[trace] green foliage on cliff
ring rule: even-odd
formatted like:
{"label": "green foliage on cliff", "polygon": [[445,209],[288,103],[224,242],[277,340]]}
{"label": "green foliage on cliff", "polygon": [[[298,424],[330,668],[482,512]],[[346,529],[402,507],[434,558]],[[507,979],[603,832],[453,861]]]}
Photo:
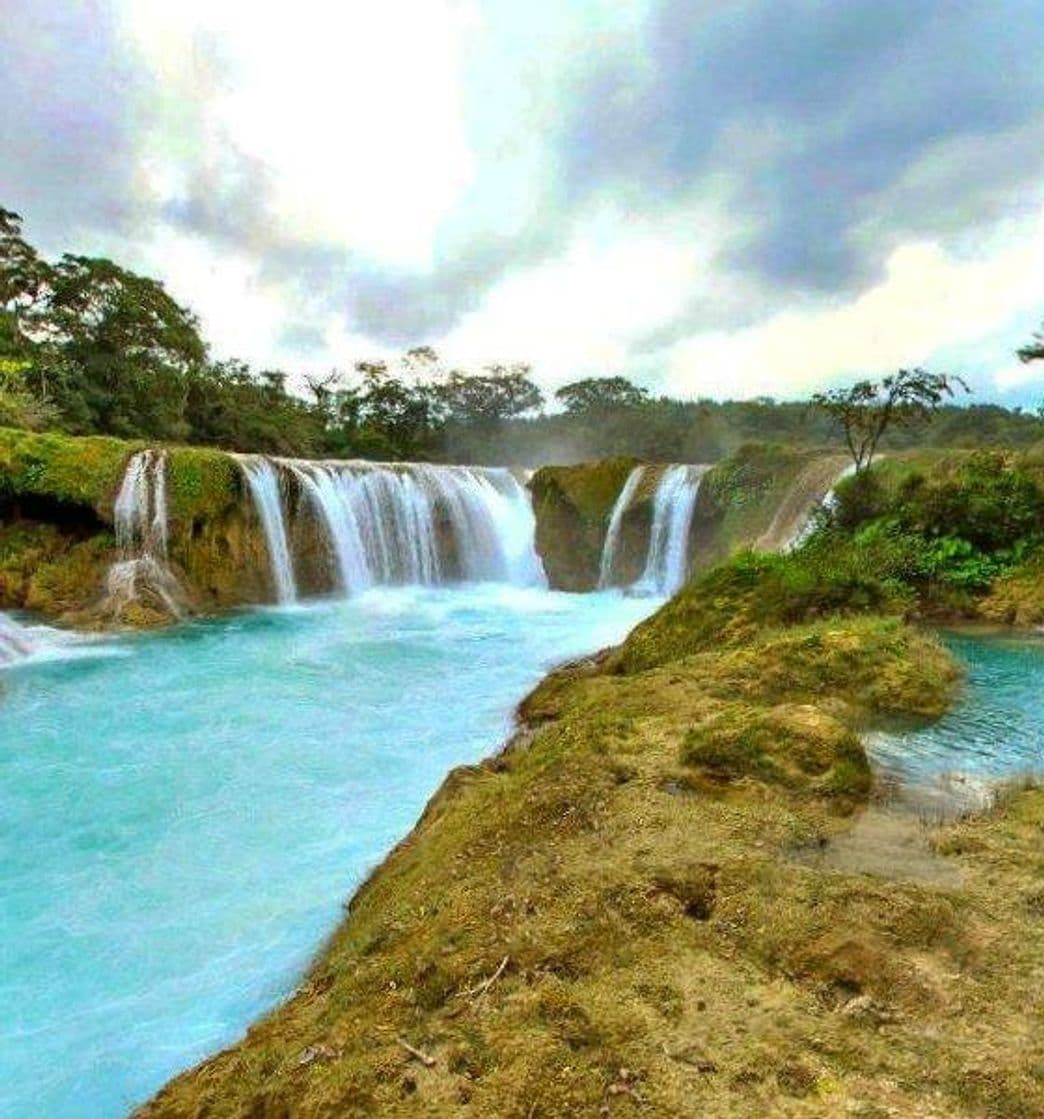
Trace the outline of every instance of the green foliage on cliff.
{"label": "green foliage on cliff", "polygon": [[104,574],[113,556],[114,541],[110,532],[72,531],[49,524],[19,521],[11,524],[0,524],[0,609],[26,609],[38,612],[48,618],[72,622],[92,628],[97,622],[88,617],[87,609],[97,598],[104,584]]}
{"label": "green foliage on cliff", "polygon": [[1035,459],[1010,452],[980,451],[886,461],[881,467],[840,484],[834,507],[822,517],[820,529],[806,546],[807,562],[867,571],[869,582],[908,598],[921,611],[974,612],[977,600],[997,581],[1033,559],[1044,543],[1044,480]]}
{"label": "green foliage on cliff", "polygon": [[[742,693],[752,687],[782,699],[785,695],[810,700],[825,692],[873,713],[939,715],[939,696],[945,697],[954,677],[949,659],[902,624],[897,615],[909,605],[901,587],[890,585],[865,567],[864,557],[849,553],[846,563],[823,563],[811,548],[788,555],[744,553],[693,582],[632,632],[613,658],[619,672],[637,673],[685,657],[714,655],[720,659],[713,674],[725,682],[726,694]],[[909,668],[909,677],[893,677],[884,667],[895,661]]]}
{"label": "green foliage on cliff", "polygon": [[173,522],[187,524],[213,519],[230,513],[242,498],[242,473],[236,461],[226,453],[209,449],[180,447],[169,450],[167,458],[167,469],[169,512]]}
{"label": "green foliage on cliff", "polygon": [[111,503],[120,483],[127,459],[140,446],[108,437],[76,438],[54,433],[37,433],[0,428],[0,498],[34,497],[89,508],[107,518],[111,513]]}

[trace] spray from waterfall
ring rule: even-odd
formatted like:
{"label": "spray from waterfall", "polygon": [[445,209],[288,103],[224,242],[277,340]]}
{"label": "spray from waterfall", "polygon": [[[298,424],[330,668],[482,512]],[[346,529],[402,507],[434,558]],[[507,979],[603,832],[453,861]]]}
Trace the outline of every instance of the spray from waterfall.
{"label": "spray from waterfall", "polygon": [[114,505],[114,528],[120,559],[111,565],[107,578],[107,591],[111,606],[117,614],[144,595],[152,595],[175,617],[182,617],[181,590],[167,563],[168,525],[166,474],[167,458],[165,451],[146,450],[133,455],[128,463]]}
{"label": "spray from waterfall", "polygon": [[267,458],[243,455],[239,460],[265,537],[277,602],[287,604],[296,601],[297,594],[279,477],[276,465]]}
{"label": "spray from waterfall", "polygon": [[638,466],[631,471],[612,509],[601,557],[598,587],[604,589],[612,585],[613,570],[621,532],[623,517],[631,503],[644,475],[645,466]]}

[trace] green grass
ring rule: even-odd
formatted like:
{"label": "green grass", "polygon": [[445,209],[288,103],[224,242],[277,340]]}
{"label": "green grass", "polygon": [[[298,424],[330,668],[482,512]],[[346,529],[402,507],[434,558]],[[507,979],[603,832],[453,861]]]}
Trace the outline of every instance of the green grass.
{"label": "green grass", "polygon": [[112,503],[122,477],[127,460],[142,445],[102,436],[80,438],[52,433],[43,434],[0,428],[0,497],[34,497],[86,508],[107,519],[111,518]]}

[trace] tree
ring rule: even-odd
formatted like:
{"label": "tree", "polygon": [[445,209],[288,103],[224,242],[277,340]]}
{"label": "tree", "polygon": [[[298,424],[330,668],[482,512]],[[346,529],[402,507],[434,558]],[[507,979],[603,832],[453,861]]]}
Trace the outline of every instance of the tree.
{"label": "tree", "polygon": [[1044,326],[1042,329],[1036,333],[1031,341],[1017,351],[1017,355],[1022,362],[1027,363],[1036,360],[1044,360]]}
{"label": "tree", "polygon": [[538,387],[529,377],[530,367],[524,364],[486,366],[480,374],[468,374],[458,371],[450,373],[444,384],[436,387],[435,392],[443,404],[450,419],[462,424],[480,427],[493,427],[508,419],[516,418],[540,408],[543,403],[543,395]]}
{"label": "tree", "polygon": [[881,439],[890,427],[910,427],[927,421],[945,400],[953,397],[958,386],[968,393],[968,386],[959,376],[936,374],[917,368],[912,370],[903,369],[877,382],[863,380],[850,387],[813,394],[810,404],[813,408],[823,412],[841,427],[845,442],[858,475],[869,469]]}
{"label": "tree", "polygon": [[597,412],[631,409],[646,403],[648,399],[648,392],[621,376],[587,378],[564,385],[554,395],[568,413],[575,415]]}
{"label": "tree", "polygon": [[[21,216],[0,206],[0,309],[10,315],[16,337],[29,334],[31,330],[31,317],[33,310],[49,289],[53,276],[53,270],[22,237]],[[30,323],[22,322],[30,317]]]}

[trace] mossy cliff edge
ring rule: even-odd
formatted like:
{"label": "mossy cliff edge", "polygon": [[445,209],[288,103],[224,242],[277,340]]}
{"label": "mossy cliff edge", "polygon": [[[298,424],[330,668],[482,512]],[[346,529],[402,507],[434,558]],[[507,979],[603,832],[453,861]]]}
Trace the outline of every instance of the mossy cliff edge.
{"label": "mossy cliff edge", "polygon": [[521,706],[524,728],[499,758],[452,772],[414,830],[353,897],[347,917],[289,1002],[255,1025],[240,1043],[176,1079],[140,1112],[142,1116],[483,1116],[841,1114],[892,1115],[1031,1115],[1044,1111],[1044,1048],[1038,1027],[1044,990],[1035,979],[1044,963],[1040,849],[1044,794],[1020,792],[997,814],[925,832],[925,859],[939,874],[905,873],[900,859],[890,879],[815,863],[816,856],[860,835],[871,778],[857,731],[883,718],[934,717],[945,708],[958,679],[953,664],[936,643],[894,618],[848,612],[793,611],[779,596],[772,559],[742,557],[698,580],[617,649],[549,676]]}
{"label": "mossy cliff edge", "polygon": [[[169,616],[145,606],[135,607],[119,618],[105,612],[105,573],[119,556],[113,531],[113,504],[130,457],[144,445],[102,437],[79,438],[0,429],[0,609],[26,608],[54,620],[87,628],[114,623],[149,625],[169,621]],[[243,492],[242,474],[233,458],[216,450],[174,447],[167,451],[170,563],[185,594],[188,606],[197,611],[215,611],[270,598],[265,541]]]}
{"label": "mossy cliff edge", "polygon": [[[755,546],[769,550],[782,547],[793,537],[845,467],[845,458],[831,451],[802,451],[769,445],[747,445],[711,467],[700,484],[690,535],[690,551],[694,571],[704,570],[742,548]],[[529,480],[536,518],[536,545],[553,588],[571,591],[588,591],[597,586],[601,558],[612,510],[632,470],[643,463],[626,457],[576,465],[543,467]],[[621,523],[613,577],[621,584],[633,583],[641,574],[646,558],[656,487],[665,465],[644,463],[646,470]]]}

